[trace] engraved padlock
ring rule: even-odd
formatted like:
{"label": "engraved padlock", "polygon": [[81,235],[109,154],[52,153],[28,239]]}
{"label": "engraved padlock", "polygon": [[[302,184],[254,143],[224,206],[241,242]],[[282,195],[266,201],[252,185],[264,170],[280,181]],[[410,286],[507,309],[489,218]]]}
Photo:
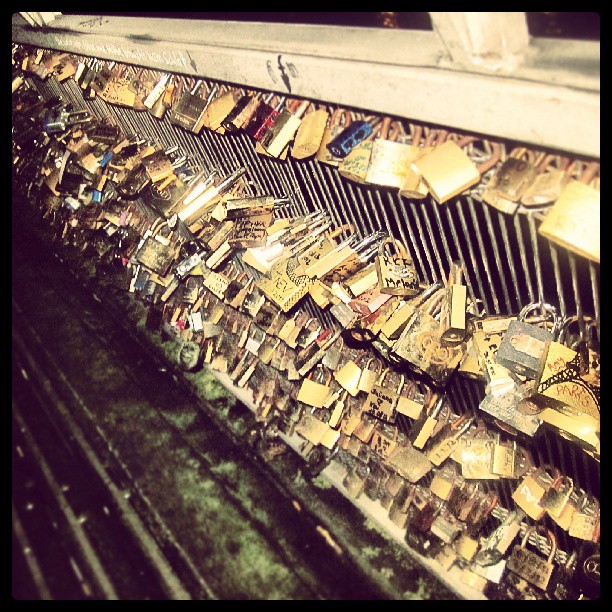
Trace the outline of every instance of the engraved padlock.
{"label": "engraved padlock", "polygon": [[[378,287],[382,293],[412,297],[420,293],[419,280],[415,265],[406,248],[400,240],[388,237],[379,244],[377,256],[375,260],[378,279]],[[396,254],[388,252],[391,246]]]}
{"label": "engraved padlock", "polygon": [[536,176],[535,159],[535,154],[524,148],[515,148],[511,152],[509,157],[505,160],[486,186],[482,194],[482,200],[499,211],[508,214],[513,214],[517,211],[520,200]]}

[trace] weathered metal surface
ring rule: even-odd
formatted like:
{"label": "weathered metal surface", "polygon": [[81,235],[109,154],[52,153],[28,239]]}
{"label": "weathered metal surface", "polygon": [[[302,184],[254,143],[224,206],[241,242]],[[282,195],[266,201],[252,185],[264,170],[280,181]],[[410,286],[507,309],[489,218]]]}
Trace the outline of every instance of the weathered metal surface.
{"label": "weathered metal surface", "polygon": [[[28,26],[16,14],[13,18],[13,41],[244,85],[422,121],[596,157],[600,156],[599,43],[572,44],[572,52],[550,65],[543,40],[527,51],[525,68],[516,65],[492,74],[490,69],[479,72],[473,64],[470,73],[454,69],[436,33],[352,28],[194,21],[141,18],[62,16],[42,31]],[[361,84],[371,80],[375,86],[364,88]],[[462,100],[450,105],[447,100]],[[540,53],[545,59],[538,65]]]}

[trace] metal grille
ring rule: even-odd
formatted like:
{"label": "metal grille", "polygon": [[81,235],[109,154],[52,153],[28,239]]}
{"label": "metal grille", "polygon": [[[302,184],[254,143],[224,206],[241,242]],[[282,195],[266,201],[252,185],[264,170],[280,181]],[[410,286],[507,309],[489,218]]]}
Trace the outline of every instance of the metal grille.
{"label": "metal grille", "polygon": [[[507,216],[470,197],[458,197],[441,206],[432,199],[413,201],[402,198],[394,192],[348,181],[334,169],[315,160],[296,160],[290,157],[281,162],[255,153],[252,142],[246,134],[219,135],[207,129],[196,135],[171,125],[168,115],[161,121],[146,113],[109,105],[98,98],[85,100],[78,85],[71,78],[61,85],[52,79],[43,82],[29,80],[45,98],[62,95],[76,110],[87,109],[97,118],[110,116],[127,133],[138,134],[167,148],[178,145],[194,167],[210,170],[217,167],[225,176],[240,166],[246,166],[250,194],[290,195],[293,205],[277,213],[283,216],[304,214],[320,210],[326,210],[337,227],[349,222],[360,237],[380,229],[387,230],[405,243],[422,278],[431,283],[448,276],[451,262],[457,260],[462,264],[469,295],[488,315],[517,313],[527,303],[546,302],[556,307],[561,315],[583,314],[594,316],[599,331],[599,266],[554,245],[536,233],[541,219],[538,214]],[[599,498],[599,464],[566,440],[546,431],[536,442],[526,444],[538,465],[553,464],[572,477],[576,485]],[[474,411],[484,396],[483,383],[455,376],[447,390],[456,412]],[[484,488],[495,488],[500,498],[500,509],[495,512],[500,519],[504,514],[503,507],[512,507],[511,493],[517,485],[512,481],[500,480],[486,483]],[[564,560],[563,549],[572,548],[572,542],[568,535],[547,517],[545,525],[555,532],[559,543],[559,559]],[[330,326],[333,319],[309,298],[304,307]]]}

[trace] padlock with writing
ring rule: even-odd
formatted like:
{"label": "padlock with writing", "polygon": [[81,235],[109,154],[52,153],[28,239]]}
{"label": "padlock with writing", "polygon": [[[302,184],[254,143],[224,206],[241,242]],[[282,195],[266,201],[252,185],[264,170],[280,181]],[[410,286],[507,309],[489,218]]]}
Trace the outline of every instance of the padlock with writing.
{"label": "padlock with writing", "polygon": [[201,126],[198,125],[209,101],[198,95],[198,91],[202,85],[202,81],[198,80],[190,92],[185,92],[173,109],[170,118],[170,122],[175,125],[182,127],[195,133],[199,133]]}
{"label": "padlock with writing", "polygon": [[572,516],[568,530],[570,536],[579,539],[594,542],[599,541],[600,533],[600,507],[599,502],[594,496],[584,495],[577,506],[575,511]]}
{"label": "padlock with writing", "polygon": [[458,447],[461,441],[461,437],[469,430],[475,418],[462,415],[446,426],[441,430],[427,454],[428,459],[436,466],[440,466]]}
{"label": "padlock with writing", "polygon": [[338,172],[344,177],[348,179],[361,184],[365,183],[367,173],[370,162],[373,142],[380,132],[382,127],[382,123],[378,123],[373,129],[372,133],[350,151],[348,155],[341,159],[338,165]]}
{"label": "padlock with writing", "polygon": [[562,475],[555,479],[539,501],[539,505],[551,516],[559,517],[568,503],[574,488],[573,480],[568,476]]}
{"label": "padlock with writing", "polygon": [[557,549],[557,541],[555,535],[549,530],[545,530],[550,544],[550,553],[547,559],[543,558],[538,554],[526,548],[526,545],[531,534],[538,531],[536,527],[532,526],[527,528],[525,535],[520,545],[515,545],[507,561],[507,569],[513,572],[537,588],[545,591],[555,568],[554,560]]}
{"label": "padlock with writing", "polygon": [[[379,244],[377,257],[375,261],[378,278],[378,286],[382,293],[412,297],[420,293],[419,278],[414,264],[405,246],[398,240],[388,236]],[[395,249],[395,255],[385,252],[391,245]]]}
{"label": "padlock with writing", "polygon": [[373,417],[384,422],[392,423],[396,420],[395,405],[400,391],[404,381],[404,376],[402,375],[397,389],[393,389],[389,385],[385,385],[385,380],[390,371],[387,367],[372,386],[363,404],[364,410]]}
{"label": "padlock with writing", "polygon": [[307,100],[295,104],[291,109],[287,108],[281,111],[279,115],[274,122],[273,126],[267,131],[261,140],[261,144],[268,154],[274,157],[279,157],[294,137],[302,121],[302,117],[310,104],[311,103]]}
{"label": "padlock with writing", "polygon": [[518,507],[519,507],[531,518],[537,521],[542,519],[546,515],[546,511],[539,503],[542,498],[555,479],[547,471],[545,465],[538,468],[534,468],[526,475],[513,493],[512,498]]}
{"label": "padlock with writing", "polygon": [[535,156],[524,148],[516,148],[511,152],[509,157],[505,160],[485,188],[482,195],[483,201],[501,212],[513,215],[518,209],[519,201],[535,178],[536,170],[534,166]]}
{"label": "padlock with writing", "polygon": [[249,123],[244,128],[246,133],[256,141],[261,141],[266,133],[274,123],[278,117],[285,102],[286,96],[279,97],[274,107],[269,104],[271,97],[269,97],[259,104]]}
{"label": "padlock with writing", "polygon": [[[380,137],[372,141],[372,148],[365,180],[366,183],[398,189],[404,184],[410,169],[410,164],[420,156],[421,150],[418,146],[406,143],[402,124],[396,121],[392,123],[389,118],[384,118],[380,132]],[[402,133],[402,139],[398,138]]]}

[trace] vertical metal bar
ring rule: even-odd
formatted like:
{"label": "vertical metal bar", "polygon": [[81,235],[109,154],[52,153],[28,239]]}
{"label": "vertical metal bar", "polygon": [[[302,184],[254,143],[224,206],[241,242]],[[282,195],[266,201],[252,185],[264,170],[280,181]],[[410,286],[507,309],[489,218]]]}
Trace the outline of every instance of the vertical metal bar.
{"label": "vertical metal bar", "polygon": [[[426,235],[422,227],[416,207],[414,202],[410,201],[409,204],[412,210],[412,215],[416,223],[419,237],[424,249],[429,266],[429,271],[434,282],[441,278],[435,273],[435,268],[431,254],[427,244]],[[430,200],[429,204],[432,205]]]}
{"label": "vertical metal bar", "polygon": [[[514,298],[516,302],[516,309],[514,312],[520,311],[522,304],[522,300],[515,268],[514,262],[508,236],[507,221],[507,216],[497,210],[498,218],[507,259],[509,272],[514,286]],[[509,312],[513,312],[512,308]]]}
{"label": "vertical metal bar", "polygon": [[441,278],[446,279],[447,277],[447,273],[442,262],[437,245],[437,243],[434,235],[429,217],[429,208],[423,207],[422,206],[421,211],[425,220],[431,245],[432,245],[436,259],[438,263]]}
{"label": "vertical metal bar", "polygon": [[476,236],[480,249],[485,270],[488,279],[495,310],[495,313],[500,313],[499,304],[497,294],[493,280],[482,236],[475,212],[474,203],[471,197],[467,197],[468,208],[469,208],[473,223],[473,230],[476,234]]}
{"label": "vertical metal bar", "polygon": [[594,315],[598,336],[600,332],[600,312],[599,289],[599,284],[597,280],[597,272],[596,265],[593,261],[589,261],[589,271],[591,282],[592,293],[593,297]]}
{"label": "vertical metal bar", "polygon": [[549,241],[550,252],[554,271],[558,297],[559,301],[560,314],[561,318],[567,318],[567,309],[563,287],[562,279],[559,266],[557,247],[553,243]]}
{"label": "vertical metal bar", "polygon": [[569,260],[572,280],[572,284],[576,306],[576,315],[577,315],[579,324],[581,337],[585,337],[586,329],[584,319],[584,315],[578,280],[575,255],[573,253],[569,253]]}
{"label": "vertical metal bar", "polygon": [[494,234],[491,215],[489,207],[485,205],[483,209],[494,255],[495,260],[501,281],[502,287],[507,313],[511,313],[512,311],[509,294],[506,282],[506,276],[504,273],[505,268],[502,263],[496,238]]}
{"label": "vertical metal bar", "polygon": [[450,249],[445,231],[443,231],[443,227],[441,218],[438,206],[434,206],[433,209],[437,224],[439,232],[438,232],[442,239],[442,242],[449,266],[450,270],[450,264],[454,261],[454,257],[450,254]]}
{"label": "vertical metal bar", "polygon": [[520,220],[519,215],[514,215],[514,223],[517,239],[518,237],[519,251],[521,258],[522,267],[527,283],[530,304],[531,303],[535,302],[535,296],[529,270],[524,242],[520,226]]}
{"label": "vertical metal bar", "polygon": [[[485,312],[488,316],[492,311],[488,299],[488,294],[484,289],[477,262],[477,260],[472,242],[470,238],[470,231],[467,225],[460,199],[456,199],[456,209],[459,215],[460,221],[467,243],[472,263],[472,267],[476,275],[478,285],[480,292],[480,297],[484,304]],[[454,235],[456,236],[453,223],[452,227]]]}
{"label": "vertical metal bar", "polygon": [[[412,252],[416,255],[421,273],[429,284],[434,282],[429,269],[424,262],[411,224],[403,200],[400,200],[403,219],[404,223],[401,222],[398,211],[398,207],[392,206],[392,212],[393,216],[399,229],[402,240],[406,245],[411,244],[412,246]],[[405,227],[410,238],[410,243],[406,238],[404,231],[404,227]]]}

